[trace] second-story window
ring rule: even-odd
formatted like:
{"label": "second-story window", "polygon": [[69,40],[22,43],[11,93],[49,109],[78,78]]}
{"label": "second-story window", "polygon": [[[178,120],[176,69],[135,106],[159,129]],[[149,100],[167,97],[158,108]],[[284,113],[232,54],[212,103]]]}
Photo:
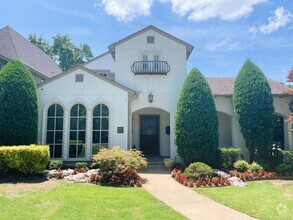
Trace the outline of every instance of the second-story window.
{"label": "second-story window", "polygon": [[153,66],[154,70],[158,70],[159,66],[159,61],[158,63],[159,59],[159,55],[154,55],[153,59],[154,57],[153,61],[154,60]]}
{"label": "second-story window", "polygon": [[143,55],[142,57],[143,61],[143,70],[146,71],[148,70],[148,61],[147,63],[148,59],[148,56],[147,55]]}

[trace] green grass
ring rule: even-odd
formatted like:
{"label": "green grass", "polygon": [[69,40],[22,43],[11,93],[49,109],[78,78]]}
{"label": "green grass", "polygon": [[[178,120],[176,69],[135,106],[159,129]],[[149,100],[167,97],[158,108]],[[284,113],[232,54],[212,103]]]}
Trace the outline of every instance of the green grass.
{"label": "green grass", "polygon": [[247,187],[242,188],[240,187],[231,187],[209,188],[196,188],[195,191],[223,204],[239,211],[260,219],[285,219],[293,219],[293,185],[283,186],[276,186],[271,183],[267,182],[249,182]]}
{"label": "green grass", "polygon": [[129,188],[109,187],[86,184],[76,184],[60,182],[55,186],[48,189],[32,188],[26,187],[17,192],[12,193],[8,191],[15,186],[12,184],[0,184],[0,219],[76,219],[169,219],[187,219],[164,204],[163,204],[143,189],[137,188]]}

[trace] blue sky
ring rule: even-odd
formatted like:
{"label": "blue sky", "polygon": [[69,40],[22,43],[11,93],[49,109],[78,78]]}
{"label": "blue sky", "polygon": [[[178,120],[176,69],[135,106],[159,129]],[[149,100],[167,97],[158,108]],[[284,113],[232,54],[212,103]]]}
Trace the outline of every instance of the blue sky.
{"label": "blue sky", "polygon": [[0,28],[8,25],[27,38],[29,33],[35,33],[42,36],[47,40],[51,42],[51,37],[56,34],[68,34],[75,44],[86,43],[90,45],[95,56],[107,51],[107,46],[151,24],[195,46],[194,50],[188,61],[188,70],[195,66],[206,76],[236,76],[245,60],[250,59],[261,68],[268,77],[281,82],[285,82],[287,73],[293,65],[293,0],[184,0],[19,0],[17,1],[5,1],[1,3],[2,9],[0,15]]}

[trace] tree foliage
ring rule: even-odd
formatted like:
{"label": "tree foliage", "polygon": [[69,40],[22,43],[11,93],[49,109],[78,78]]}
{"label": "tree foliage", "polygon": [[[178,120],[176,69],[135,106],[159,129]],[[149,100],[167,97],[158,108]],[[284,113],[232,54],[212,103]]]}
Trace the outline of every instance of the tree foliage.
{"label": "tree foliage", "polygon": [[35,35],[37,34],[29,34],[29,38],[28,36],[29,41],[37,46],[53,58],[63,71],[64,70],[68,69],[71,67],[77,64],[81,64],[93,58],[93,54],[92,54],[90,46],[87,44],[81,44],[78,46],[74,45],[68,35],[64,35],[58,34],[52,37],[53,41],[53,43],[51,44],[43,38],[40,36]]}
{"label": "tree foliage", "polygon": [[273,99],[268,81],[260,69],[248,59],[244,64],[240,70],[235,81],[233,98],[234,110],[242,133],[246,142],[246,146],[250,153],[250,162],[254,160],[256,150],[261,157],[263,157],[271,155],[271,147],[273,138],[274,120],[274,112]]}
{"label": "tree foliage", "polygon": [[175,130],[177,149],[178,154],[186,165],[195,162],[203,162],[212,166],[216,164],[216,159],[218,144],[218,120],[214,100],[209,86],[206,80],[198,69],[194,68],[189,74],[185,81],[180,94],[179,100],[177,104],[175,123]]}
{"label": "tree foliage", "polygon": [[38,124],[38,111],[36,90],[36,86],[31,74],[25,65],[17,60],[10,60],[0,72],[0,142],[0,146],[4,145],[8,146],[13,145],[23,145],[34,144],[37,142]]}

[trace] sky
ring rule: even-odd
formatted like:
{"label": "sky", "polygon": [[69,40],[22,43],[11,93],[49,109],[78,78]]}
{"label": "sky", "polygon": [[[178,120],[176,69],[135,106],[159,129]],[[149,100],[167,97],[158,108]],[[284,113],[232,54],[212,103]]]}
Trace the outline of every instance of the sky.
{"label": "sky", "polygon": [[235,77],[243,64],[248,59],[257,64],[266,76],[280,82],[286,82],[287,73],[293,66],[293,0],[28,0],[6,1],[1,0],[2,9],[0,15],[0,28],[8,25],[25,37],[30,33],[36,33],[52,43],[52,36],[59,34],[68,34],[74,44],[85,43],[89,44],[95,57],[107,51],[107,46],[149,25],[153,25],[194,46],[194,50],[188,60],[187,65],[188,72],[195,66],[207,77]]}

